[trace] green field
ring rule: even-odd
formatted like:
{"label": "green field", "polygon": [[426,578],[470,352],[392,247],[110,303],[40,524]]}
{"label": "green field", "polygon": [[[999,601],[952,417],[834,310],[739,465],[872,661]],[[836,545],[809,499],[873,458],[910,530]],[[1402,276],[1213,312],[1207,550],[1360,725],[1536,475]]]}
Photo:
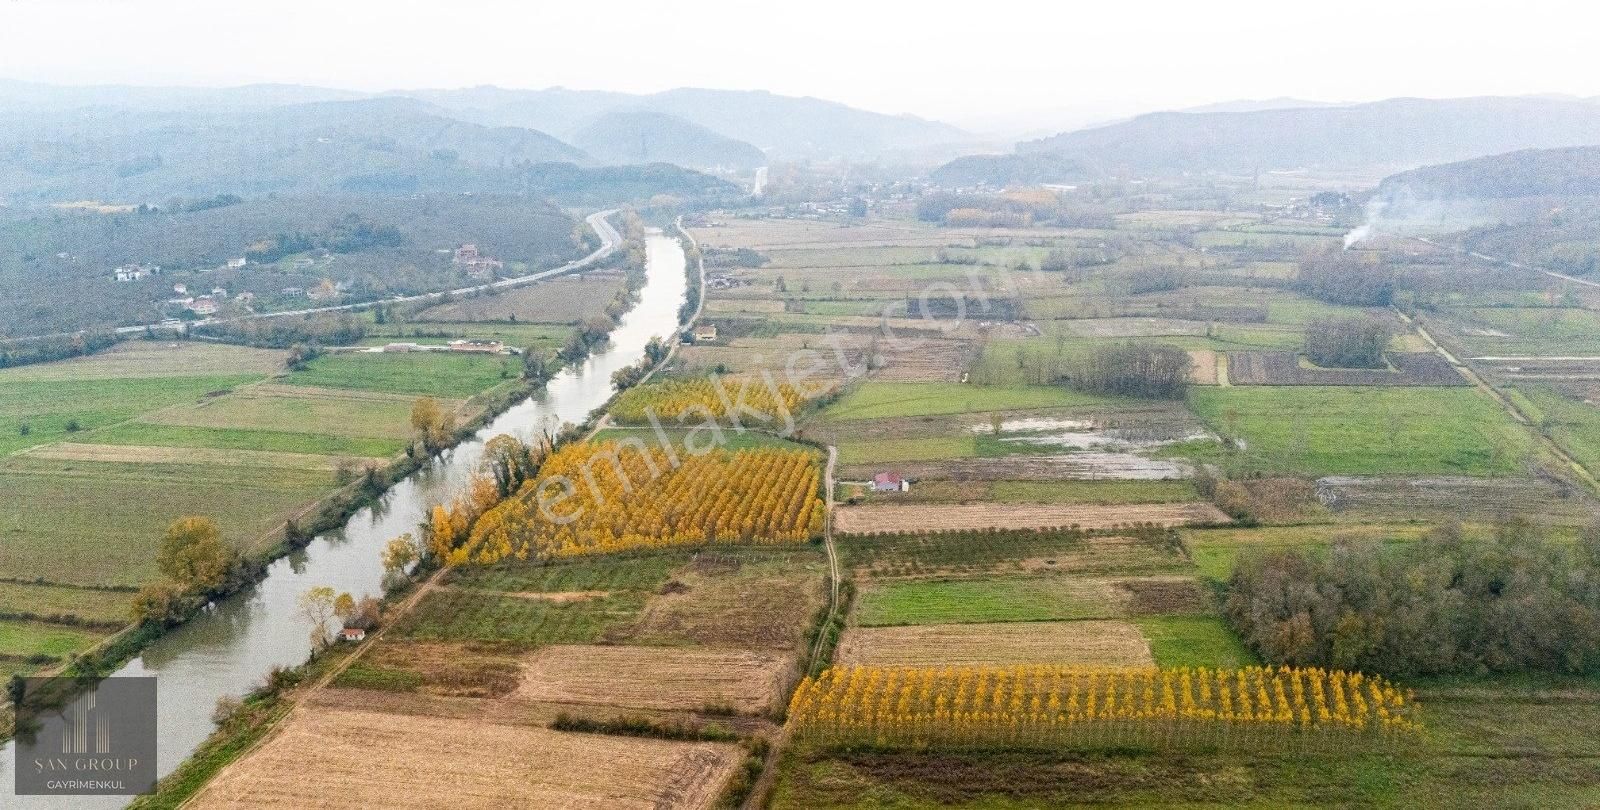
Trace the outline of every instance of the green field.
{"label": "green field", "polygon": [[1134,622],[1150,642],[1151,650],[1157,665],[1163,667],[1196,667],[1231,668],[1260,664],[1259,660],[1240,640],[1221,618],[1210,616],[1150,616],[1134,618]]}
{"label": "green field", "polygon": [[1389,543],[1415,541],[1431,528],[1425,525],[1370,525],[1327,524],[1321,525],[1248,528],[1188,529],[1183,531],[1185,542],[1195,565],[1206,578],[1223,583],[1231,576],[1235,563],[1242,554],[1265,553],[1284,548],[1326,547],[1338,540],[1360,540]]}
{"label": "green field", "polygon": [[1525,412],[1564,450],[1593,474],[1600,474],[1600,408],[1565,397],[1547,388],[1539,387],[1512,389],[1513,396],[1520,394],[1519,402],[1525,404]]}
{"label": "green field", "polygon": [[876,582],[863,589],[859,597],[856,619],[862,626],[1040,621],[1101,618],[1118,615],[1117,606],[1097,597],[1108,588],[1067,577],[1021,577],[1004,579],[992,579]]}
{"label": "green field", "polygon": [[953,383],[909,383],[868,381],[851,391],[824,412],[825,419],[848,420],[1062,407],[1116,404],[1124,400],[1080,393],[1061,387],[1031,386],[982,386]]}
{"label": "green field", "polygon": [[403,441],[411,439],[410,413],[414,401],[400,396],[341,396],[340,392],[311,389],[290,394],[257,395],[253,387],[249,393],[212,400],[197,405],[169,408],[147,417],[144,421],[188,427],[293,432],[356,438],[376,438]]}
{"label": "green field", "polygon": [[[131,592],[78,586],[138,587],[156,578],[155,553],[164,530],[177,517],[200,514],[216,519],[228,541],[245,552],[260,552],[286,518],[315,503],[337,485],[331,462],[316,455],[384,459],[401,453],[409,437],[410,397],[257,383],[282,370],[283,352],[196,342],[129,341],[92,356],[0,371],[0,614],[63,617],[62,623],[27,624],[12,630],[11,646],[0,651],[7,670],[29,671],[28,655],[57,656],[80,649],[127,620]],[[84,461],[14,451],[58,442],[138,447],[128,459]],[[205,463],[186,457],[186,448],[308,454],[230,461],[227,453],[208,452]],[[116,455],[103,448],[90,451],[105,459]]]}
{"label": "green field", "polygon": [[332,353],[313,360],[305,369],[291,372],[286,381],[295,385],[431,396],[454,399],[466,399],[522,373],[519,358],[505,356],[442,352],[382,353]]}
{"label": "green field", "polygon": [[[33,446],[62,440],[73,435],[68,425],[75,420],[80,431],[121,423],[150,411],[185,402],[194,402],[207,395],[261,379],[261,375],[218,375],[194,377],[163,377],[62,380],[9,380],[0,374],[0,457]],[[24,425],[29,431],[22,435]]]}
{"label": "green field", "polygon": [[845,567],[869,571],[878,576],[960,575],[1019,570],[1022,560],[1071,563],[1073,572],[1140,574],[1191,570],[1187,561],[1170,550],[1143,543],[1125,545],[1113,554],[1096,554],[1092,541],[1061,531],[1022,531],[982,532],[953,531],[928,534],[903,534],[869,537],[846,537],[835,541]]}
{"label": "green field", "polygon": [[673,570],[688,560],[688,553],[650,555],[645,557],[606,557],[539,565],[523,563],[512,563],[487,566],[465,566],[452,569],[448,581],[451,586],[464,589],[506,592],[546,592],[654,590],[667,580]]}
{"label": "green field", "polygon": [[1459,325],[1469,325],[1475,329],[1499,331],[1507,336],[1462,334],[1460,338],[1472,355],[1530,355],[1563,356],[1600,354],[1600,313],[1578,308],[1532,307],[1484,307],[1452,311]]}
{"label": "green field", "polygon": [[82,441],[106,444],[272,451],[370,458],[386,458],[402,452],[407,444],[399,439],[338,436],[283,431],[193,427],[136,422],[130,422],[87,434]]}
{"label": "green field", "polygon": [[1244,447],[1231,461],[1245,469],[1309,475],[1447,474],[1485,476],[1518,474],[1534,447],[1532,437],[1488,397],[1474,389],[1254,386],[1246,387],[1191,387],[1189,405],[1215,432],[1242,441]]}
{"label": "green field", "polygon": [[61,658],[90,646],[104,636],[92,631],[51,623],[0,619],[0,656],[19,657],[38,655]]}
{"label": "green field", "polygon": [[[790,450],[801,450],[814,453],[823,452],[814,446],[792,441],[769,434],[748,430],[741,433],[730,429],[724,429],[720,448],[729,451],[753,448],[774,447]],[[600,442],[633,438],[642,441],[649,447],[659,447],[662,441],[651,428],[608,427],[596,433],[593,440]],[[664,429],[669,443],[681,453],[686,452],[684,443],[691,431],[680,429]],[[694,436],[695,446],[700,450],[713,441],[713,434],[705,431]]]}
{"label": "green field", "polygon": [[970,457],[978,454],[975,438],[970,435],[860,441],[843,441],[838,444],[840,464],[884,463],[919,460],[932,460]]}
{"label": "green field", "polygon": [[133,593],[128,591],[75,588],[56,585],[0,581],[0,614],[12,615],[29,614],[39,617],[76,616],[87,621],[112,625],[126,624]]}
{"label": "green field", "polygon": [[0,557],[0,575],[24,579],[37,578],[75,584],[142,585],[155,575],[155,550],[163,532],[176,517],[207,514],[218,522],[228,540],[245,549],[256,550],[260,536],[280,523],[288,513],[317,499],[334,485],[331,473],[293,469],[33,460],[23,456],[0,465]]}
{"label": "green field", "polygon": [[529,648],[551,643],[586,643],[600,640],[605,632],[636,615],[644,603],[645,595],[636,591],[624,591],[599,598],[559,603],[472,589],[438,589],[429,593],[418,606],[394,627],[397,637],[421,640],[441,640],[495,642]]}

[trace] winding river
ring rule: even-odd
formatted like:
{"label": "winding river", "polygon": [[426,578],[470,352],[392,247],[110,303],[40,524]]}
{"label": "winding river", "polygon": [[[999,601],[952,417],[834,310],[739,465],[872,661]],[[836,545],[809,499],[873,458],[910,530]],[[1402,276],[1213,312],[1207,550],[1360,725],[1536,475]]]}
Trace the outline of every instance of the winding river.
{"label": "winding river", "polygon": [[[301,665],[311,653],[310,626],[297,610],[297,597],[311,587],[325,585],[357,595],[381,595],[380,550],[390,538],[416,529],[435,505],[451,499],[477,468],[486,440],[507,433],[529,438],[546,428],[580,421],[610,398],[612,372],[640,361],[651,336],[672,337],[686,292],[685,255],[677,239],[652,230],[647,241],[647,279],[637,305],[621,319],[608,344],[583,364],[560,371],[543,392],[509,409],[474,436],[396,485],[375,504],[354,514],[340,530],[319,536],[303,550],[273,563],[263,580],[161,638],[115,674],[119,676],[153,676],[157,678],[160,739],[159,772],[166,776],[212,733],[211,713],[221,697],[242,695],[261,684],[272,667]],[[125,797],[20,797],[13,794],[13,742],[0,749],[0,806],[24,808],[110,808],[125,805]]]}

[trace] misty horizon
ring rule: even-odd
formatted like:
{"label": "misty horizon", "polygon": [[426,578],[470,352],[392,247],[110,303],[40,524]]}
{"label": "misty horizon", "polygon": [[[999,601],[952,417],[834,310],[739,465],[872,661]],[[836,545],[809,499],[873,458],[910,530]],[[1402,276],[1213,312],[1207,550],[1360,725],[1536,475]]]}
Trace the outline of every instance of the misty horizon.
{"label": "misty horizon", "polygon": [[[1336,15],[1317,15],[1259,3],[1237,4],[1227,10],[1126,6],[1069,11],[1003,3],[967,17],[934,7],[908,14],[898,9],[825,2],[776,24],[757,11],[724,1],[670,9],[635,2],[609,6],[604,16],[566,7],[514,8],[473,0],[447,6],[353,2],[290,13],[283,3],[240,2],[221,6],[184,0],[127,4],[17,0],[0,6],[0,76],[46,84],[196,87],[285,84],[379,92],[461,87],[562,88],[645,94],[681,87],[769,91],[780,95],[821,98],[876,112],[914,115],[975,131],[1060,126],[1237,100],[1305,99],[1322,103],[1359,103],[1392,98],[1451,98],[1553,94],[1583,97],[1600,96],[1600,79],[1588,68],[1593,48],[1570,3],[1537,3],[1512,19],[1452,19],[1445,33],[1429,10],[1374,3],[1354,3]],[[61,49],[39,31],[73,29],[75,48]],[[1428,71],[1395,72],[1385,65],[1401,56]]]}

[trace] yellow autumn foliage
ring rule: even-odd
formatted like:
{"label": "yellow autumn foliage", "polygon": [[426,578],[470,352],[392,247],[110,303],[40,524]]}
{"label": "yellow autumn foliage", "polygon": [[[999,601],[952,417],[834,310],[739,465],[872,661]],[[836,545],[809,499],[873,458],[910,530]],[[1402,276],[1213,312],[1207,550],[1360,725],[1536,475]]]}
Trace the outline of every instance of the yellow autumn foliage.
{"label": "yellow autumn foliage", "polygon": [[756,376],[662,380],[634,387],[621,393],[610,409],[611,418],[625,423],[642,424],[648,421],[647,412],[653,412],[661,423],[668,427],[692,427],[710,422],[729,423],[730,414],[740,419],[746,427],[760,427],[783,423],[785,413],[793,414],[806,399],[795,386]]}
{"label": "yellow autumn foliage", "polygon": [[544,559],[650,548],[665,548],[714,543],[745,544],[801,543],[822,532],[823,504],[818,494],[820,473],[811,453],[771,447],[730,452],[718,450],[702,455],[673,454],[638,441],[598,443],[573,442],[546,458],[537,480],[481,516],[455,554],[462,561],[487,564],[506,559]]}
{"label": "yellow autumn foliage", "polygon": [[1342,746],[1411,737],[1421,730],[1416,703],[1384,678],[1335,670],[1258,667],[1237,669],[1177,668],[1110,669],[1043,665],[1004,667],[903,668],[860,666],[833,667],[814,678],[807,677],[792,695],[788,725],[797,739],[829,746],[983,747],[988,746],[1110,747],[1120,746],[1253,748]]}

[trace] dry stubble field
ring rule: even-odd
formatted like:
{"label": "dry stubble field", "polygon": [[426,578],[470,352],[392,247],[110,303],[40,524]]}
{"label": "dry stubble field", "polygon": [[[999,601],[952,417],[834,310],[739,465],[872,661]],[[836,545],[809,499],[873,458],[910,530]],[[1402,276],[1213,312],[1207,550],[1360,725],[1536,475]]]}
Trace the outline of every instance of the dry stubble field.
{"label": "dry stubble field", "polygon": [[261,748],[223,772],[190,805],[196,808],[278,807],[287,808],[482,808],[539,807],[586,808],[704,808],[712,806],[720,787],[742,756],[737,746],[719,743],[694,743],[559,732],[537,727],[337,709],[302,710],[289,718],[281,732]]}
{"label": "dry stubble field", "polygon": [[742,713],[756,714],[768,711],[793,666],[792,653],[663,647],[576,645],[556,645],[539,650],[524,661],[522,682],[512,698],[540,702],[570,703],[651,709],[696,711],[711,707],[730,707]]}

